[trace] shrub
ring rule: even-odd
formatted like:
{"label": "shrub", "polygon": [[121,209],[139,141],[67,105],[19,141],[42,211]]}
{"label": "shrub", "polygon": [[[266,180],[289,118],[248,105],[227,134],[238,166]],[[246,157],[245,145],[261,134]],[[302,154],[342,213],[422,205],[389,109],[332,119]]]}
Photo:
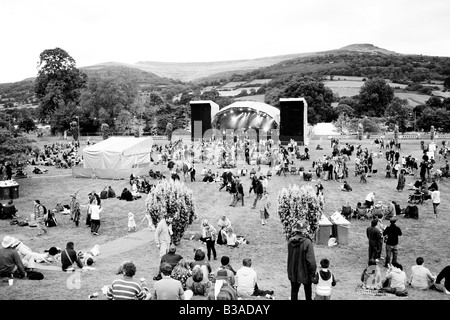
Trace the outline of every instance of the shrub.
{"label": "shrub", "polygon": [[320,197],[316,197],[316,193],[313,187],[309,185],[304,185],[301,187],[295,184],[287,188],[283,188],[278,195],[278,204],[277,211],[283,226],[284,234],[288,240],[293,234],[292,231],[293,226],[300,221],[307,221],[309,225],[308,235],[312,240],[318,228],[319,221],[323,212],[323,201]]}
{"label": "shrub", "polygon": [[171,180],[163,180],[156,185],[148,195],[145,203],[147,212],[150,214],[153,224],[156,226],[160,220],[166,216],[166,215],[173,218],[172,227],[173,232],[172,239],[173,243],[177,245],[184,233],[186,228],[196,219],[195,208],[192,196],[193,195],[192,190],[188,189],[182,182]]}

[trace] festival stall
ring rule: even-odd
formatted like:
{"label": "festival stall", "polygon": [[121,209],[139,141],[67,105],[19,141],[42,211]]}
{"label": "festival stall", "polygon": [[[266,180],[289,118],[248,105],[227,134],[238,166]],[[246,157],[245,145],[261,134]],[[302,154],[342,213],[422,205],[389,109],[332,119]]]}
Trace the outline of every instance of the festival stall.
{"label": "festival stall", "polygon": [[318,230],[315,235],[315,238],[316,244],[321,245],[327,245],[330,237],[331,234],[332,236],[332,228],[333,224],[323,213],[319,221],[319,225]]}
{"label": "festival stall", "polygon": [[76,177],[92,177],[112,179],[121,179],[126,178],[133,174],[137,176],[147,174],[151,165],[150,154],[153,143],[153,139],[149,137],[135,138],[137,137],[111,137],[107,139],[88,147],[83,150],[83,168],[73,167],[73,175]]}
{"label": "festival stall", "polygon": [[334,236],[337,240],[338,244],[343,245],[348,245],[348,237],[350,225],[351,223],[343,216],[342,216],[340,212],[336,212],[330,216],[330,220],[333,224],[333,232],[332,232]]}

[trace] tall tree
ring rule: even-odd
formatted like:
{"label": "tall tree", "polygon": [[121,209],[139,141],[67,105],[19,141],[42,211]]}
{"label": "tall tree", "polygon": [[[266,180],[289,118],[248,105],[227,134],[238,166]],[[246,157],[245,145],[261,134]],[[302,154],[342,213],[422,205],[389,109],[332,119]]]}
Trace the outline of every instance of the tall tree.
{"label": "tall tree", "polygon": [[45,50],[40,54],[39,59],[38,75],[35,81],[35,86],[34,90],[39,101],[40,111],[41,118],[46,118],[55,112],[58,108],[71,105],[73,107],[78,104],[80,96],[80,90],[85,87],[87,76],[83,72],[76,68],[75,60],[64,50],[59,48]]}
{"label": "tall tree", "polygon": [[331,105],[332,100],[333,102],[333,95],[332,90],[324,86],[324,84],[311,77],[304,77],[295,76],[291,77],[281,78],[269,83],[273,87],[267,91],[265,98],[265,102],[278,108],[280,98],[293,98],[304,97],[307,102],[308,108],[308,123],[315,124],[319,122],[329,122],[337,119],[337,115]]}
{"label": "tall tree", "polygon": [[0,161],[12,161],[14,162],[27,160],[27,153],[32,150],[32,142],[34,141],[27,138],[19,135],[9,130],[0,128]]}
{"label": "tall tree", "polygon": [[403,132],[407,130],[407,125],[413,114],[413,108],[409,106],[407,99],[402,99],[395,97],[392,101],[387,107],[385,111],[385,115],[388,119],[387,124],[396,124],[399,126],[399,130]]}
{"label": "tall tree", "polygon": [[374,116],[378,117],[383,116],[386,109],[389,104],[390,104],[394,97],[394,90],[388,85],[384,79],[375,78],[377,79],[367,80],[361,88],[359,95],[359,103],[355,110],[358,115]]}

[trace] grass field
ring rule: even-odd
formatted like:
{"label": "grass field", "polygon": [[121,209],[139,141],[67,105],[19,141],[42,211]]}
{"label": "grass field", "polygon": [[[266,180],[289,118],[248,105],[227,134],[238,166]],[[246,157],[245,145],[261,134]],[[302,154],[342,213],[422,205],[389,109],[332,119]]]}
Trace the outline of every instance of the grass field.
{"label": "grass field", "polygon": [[[127,214],[130,210],[135,213],[139,229],[144,227],[140,222],[144,214],[145,195],[141,199],[131,202],[110,199],[103,201],[104,210],[101,216],[100,236],[94,237],[83,223],[77,229],[66,216],[58,217],[59,227],[49,229],[49,236],[35,238],[36,230],[9,225],[9,221],[0,220],[0,238],[7,234],[17,236],[35,251],[41,251],[54,245],[64,248],[67,241],[74,241],[76,250],[88,249],[96,244],[100,244],[100,255],[95,270],[81,273],[81,288],[69,290],[65,284],[69,274],[53,271],[43,271],[45,279],[41,281],[17,280],[12,287],[0,282],[0,299],[25,299],[29,300],[46,299],[87,299],[88,295],[111,283],[116,277],[115,272],[122,261],[132,259],[138,267],[136,278],[145,277],[151,289],[159,262],[158,250],[150,238],[148,244],[120,255],[101,259],[101,245],[127,234]],[[229,207],[230,195],[218,189],[219,185],[199,182],[202,164],[197,164],[197,183],[185,182],[194,192],[198,219],[187,230],[188,235],[200,231],[200,220],[206,218],[215,224],[222,214],[226,214],[230,219],[237,235],[244,235],[250,243],[233,249],[216,246],[219,261],[211,261],[213,269],[219,268],[221,255],[228,255],[235,270],[241,267],[243,258],[250,257],[258,274],[258,285],[262,290],[275,290],[275,299],[290,299],[290,284],[286,275],[287,245],[276,211],[277,195],[280,189],[294,183],[301,185],[305,183],[298,175],[276,176],[269,180],[268,190],[273,209],[267,226],[261,226],[259,211],[250,209],[255,195],[245,199],[245,206]],[[449,263],[449,251],[450,243],[448,232],[450,224],[448,195],[449,191],[449,180],[438,183],[441,193],[440,217],[434,220],[431,204],[419,205],[420,219],[416,220],[400,218],[397,224],[403,231],[399,246],[399,261],[403,266],[408,276],[417,256],[424,257],[426,265],[435,275]],[[326,257],[331,261],[331,269],[339,280],[332,294],[333,300],[376,300],[393,299],[426,300],[450,300],[449,296],[433,291],[420,292],[409,287],[409,298],[360,296],[354,291],[367,260],[368,242],[364,233],[370,222],[352,220],[349,232],[349,245],[332,247],[315,245],[315,253],[317,262]],[[38,176],[30,174],[31,168],[27,168],[30,178],[20,180],[20,197],[14,201],[21,217],[25,218],[32,212],[34,199],[38,199],[50,209],[58,202],[68,205],[71,193],[77,190],[84,210],[87,201],[87,194],[93,190],[99,192],[106,186],[111,185],[118,194],[129,184],[126,180],[116,181],[72,178],[70,170],[50,168],[50,173]],[[397,192],[395,179],[384,179],[385,158],[374,159],[374,167],[378,172],[368,179],[368,184],[359,184],[359,180],[354,176],[354,164],[350,164],[350,175],[348,180],[354,191],[350,193],[340,192],[340,183],[332,181],[324,181],[325,207],[324,213],[329,216],[348,200],[353,207],[359,201],[363,201],[368,192],[376,191],[376,200],[399,202],[402,207],[406,207],[409,191]],[[183,239],[176,252],[193,261],[193,249],[201,245],[198,241]],[[314,159],[330,153],[330,146],[325,142],[323,150],[317,151],[314,144],[310,146],[312,160],[294,163],[309,170]],[[420,156],[419,141],[402,141],[402,155]],[[243,178],[244,188],[247,197],[250,184],[249,179]],[[378,148],[365,140],[361,145],[370,149]],[[412,176],[407,176],[407,184],[415,180]],[[300,299],[304,299],[303,289],[300,289]],[[167,168],[157,167],[167,174]],[[100,292],[99,299],[106,299]],[[86,217],[83,209],[82,222]],[[268,167],[262,166],[263,173]],[[385,270],[380,263],[383,275]]]}

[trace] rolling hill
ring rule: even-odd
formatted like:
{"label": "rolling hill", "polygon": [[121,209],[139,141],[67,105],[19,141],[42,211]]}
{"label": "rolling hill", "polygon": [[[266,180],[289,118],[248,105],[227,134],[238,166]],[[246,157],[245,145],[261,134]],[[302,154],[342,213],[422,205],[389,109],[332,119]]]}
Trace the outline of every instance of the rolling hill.
{"label": "rolling hill", "polygon": [[[206,80],[210,81],[229,77],[234,74],[244,74],[251,71],[279,64],[286,61],[326,55],[352,52],[381,54],[388,55],[398,55],[398,53],[377,47],[371,44],[353,44],[339,49],[319,52],[301,53],[283,55],[250,59],[209,62],[193,62],[189,63],[177,62],[167,62],[141,61],[134,64],[125,64],[114,62],[99,64],[102,66],[114,66],[121,65],[131,68],[135,68],[155,74],[162,77],[177,79],[183,81],[193,81],[197,82]],[[95,65],[87,68],[94,68],[100,65]]]}

